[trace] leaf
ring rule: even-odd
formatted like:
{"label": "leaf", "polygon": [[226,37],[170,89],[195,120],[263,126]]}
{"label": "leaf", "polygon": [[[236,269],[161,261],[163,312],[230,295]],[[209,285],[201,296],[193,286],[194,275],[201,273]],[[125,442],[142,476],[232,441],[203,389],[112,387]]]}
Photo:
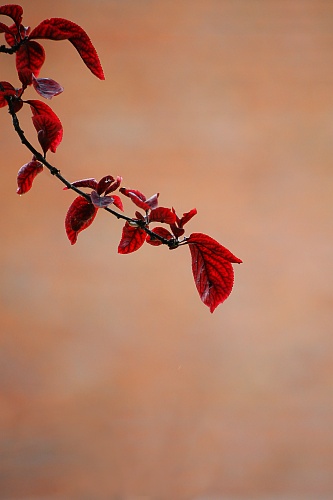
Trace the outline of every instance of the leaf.
{"label": "leaf", "polygon": [[5,81],[1,81],[0,84],[0,108],[5,106],[9,104],[5,98],[7,96],[14,96],[18,95],[16,90],[10,83]]}
{"label": "leaf", "polygon": [[4,5],[0,7],[0,14],[5,15],[11,18],[15,23],[18,27],[21,24],[22,20],[23,10],[21,6],[13,4],[8,4],[10,5]]}
{"label": "leaf", "polygon": [[33,115],[32,120],[37,132],[39,141],[45,154],[50,149],[54,154],[62,139],[63,133],[62,124],[57,116],[48,105],[38,100],[30,100],[26,101],[30,105]]}
{"label": "leaf", "polygon": [[113,203],[114,202],[114,198],[109,196],[101,196],[94,190],[93,190],[90,195],[91,196],[91,200],[95,207],[98,208],[104,208]]}
{"label": "leaf", "polygon": [[233,268],[231,263],[241,263],[242,261],[236,257],[228,250],[212,238],[204,234],[198,233],[194,233],[189,236],[188,242],[192,260],[192,270],[196,286],[201,299],[205,305],[207,305],[212,313],[218,305],[224,301],[231,293],[234,281],[234,275]]}
{"label": "leaf", "polygon": [[145,241],[146,237],[146,233],[143,229],[138,226],[133,226],[126,222],[123,228],[121,240],[118,247],[118,253],[122,254],[126,254],[131,253],[137,250],[142,246]]}
{"label": "leaf", "polygon": [[149,221],[152,222],[159,222],[168,224],[172,224],[176,221],[176,217],[175,213],[172,212],[170,208],[159,207],[152,210],[151,211],[149,215]]}
{"label": "leaf", "polygon": [[[151,231],[154,233],[168,240],[173,239],[173,236],[166,228],[162,227],[156,227]],[[164,244],[158,239],[152,238],[149,234],[146,239],[146,242],[154,246],[158,246]]]}
{"label": "leaf", "polygon": [[97,213],[98,209],[89,201],[82,196],[78,196],[73,202],[69,208],[65,220],[65,227],[68,238],[72,245],[76,243],[78,234],[85,229],[91,225]]}
{"label": "leaf", "polygon": [[119,210],[124,211],[124,210],[121,198],[120,197],[116,195],[112,195],[113,201],[114,199],[113,203]]}
{"label": "leaf", "polygon": [[106,195],[114,191],[119,188],[120,185],[122,181],[122,177],[121,176],[117,176],[116,180],[105,190],[105,193]]}
{"label": "leaf", "polygon": [[53,97],[58,95],[63,92],[64,88],[58,83],[54,80],[49,78],[35,78],[35,74],[32,74],[32,83],[37,93],[43,97],[47,99],[51,99]]}
{"label": "leaf", "polygon": [[30,27],[25,27],[21,25],[18,26],[14,24],[8,27],[10,28],[5,32],[5,39],[6,41],[11,47],[17,44],[21,40],[25,39],[28,35],[30,31]]}
{"label": "leaf", "polygon": [[114,178],[110,175],[108,175],[104,177],[98,182],[98,184],[96,191],[100,195],[109,188],[112,183],[114,182]]}
{"label": "leaf", "polygon": [[52,18],[42,21],[31,33],[28,39],[40,39],[63,40],[68,39],[76,49],[84,62],[94,75],[103,80],[105,79],[102,67],[96,50],[86,32],[78,25],[68,20],[60,18]]}
{"label": "leaf", "polygon": [[25,87],[32,84],[33,74],[36,78],[38,76],[41,68],[45,60],[45,53],[44,49],[38,42],[32,41],[28,41],[20,47],[16,53],[16,66],[18,73],[19,78],[23,86]]}
{"label": "leaf", "polygon": [[43,164],[36,160],[32,160],[32,161],[22,166],[18,172],[17,179],[17,183],[18,187],[17,190],[17,194],[21,195],[26,193],[31,189],[33,182],[35,178],[43,169]]}
{"label": "leaf", "polygon": [[[98,184],[95,178],[88,178],[81,180],[72,182],[71,185],[75,187],[88,187],[94,189],[96,189]],[[68,189],[69,188],[65,187],[64,190]]]}
{"label": "leaf", "polygon": [[4,32],[13,37],[14,40],[15,31],[11,28],[4,24],[5,23],[0,22],[0,33],[2,33]]}
{"label": "leaf", "polygon": [[134,189],[120,188],[120,192],[131,199],[138,207],[146,211],[146,212],[151,209],[157,207],[159,193],[156,194],[147,200],[144,194],[143,194],[139,191]]}

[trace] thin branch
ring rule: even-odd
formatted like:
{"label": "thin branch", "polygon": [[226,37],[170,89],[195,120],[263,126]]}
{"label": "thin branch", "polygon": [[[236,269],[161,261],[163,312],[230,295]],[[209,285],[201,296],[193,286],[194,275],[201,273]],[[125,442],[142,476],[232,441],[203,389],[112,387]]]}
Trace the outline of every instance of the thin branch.
{"label": "thin branch", "polygon": [[[22,143],[35,157],[39,161],[49,170],[52,175],[53,175],[69,189],[72,190],[90,202],[92,201],[90,195],[84,192],[75,186],[74,186],[65,178],[61,174],[59,169],[50,164],[42,154],[37,150],[34,147],[27,139],[24,132],[20,126],[19,121],[14,109],[13,96],[5,96],[8,103],[9,113],[11,115],[14,129],[20,138]],[[104,210],[110,213],[119,219],[123,219],[130,223],[135,223],[149,235],[153,239],[158,239],[161,243],[166,245],[171,249],[178,247],[178,241],[175,239],[169,240],[152,231],[146,226],[146,222],[128,217],[115,211],[108,207],[104,207]]]}

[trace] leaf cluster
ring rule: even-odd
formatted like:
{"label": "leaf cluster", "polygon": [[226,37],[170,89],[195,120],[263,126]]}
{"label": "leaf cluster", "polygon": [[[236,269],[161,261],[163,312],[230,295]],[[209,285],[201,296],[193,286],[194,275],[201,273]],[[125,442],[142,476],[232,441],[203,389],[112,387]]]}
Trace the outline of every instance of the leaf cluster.
{"label": "leaf cluster", "polygon": [[[67,40],[73,45],[88,68],[99,79],[104,80],[104,73],[97,52],[87,34],[81,27],[69,20],[60,18],[51,18],[43,21],[32,30],[22,24],[23,9],[20,5],[8,4],[0,7],[0,14],[10,19],[9,24],[0,22],[0,33],[4,33],[6,45],[0,45],[0,52],[15,55],[17,75],[21,85],[17,88],[7,81],[0,81],[0,108],[7,106],[12,117],[14,128],[23,143],[32,153],[32,159],[20,168],[17,175],[17,193],[21,195],[27,193],[32,188],[35,178],[46,168],[65,185],[65,189],[75,191],[78,195],[70,205],[65,218],[65,228],[68,239],[72,245],[76,243],[79,233],[90,226],[101,209],[125,221],[117,253],[128,254],[138,250],[146,243],[152,246],[166,245],[170,250],[187,245],[190,251],[194,281],[202,302],[209,307],[211,312],[230,295],[234,281],[233,264],[243,262],[209,235],[201,233],[193,233],[186,237],[184,227],[197,213],[195,208],[179,217],[174,208],[163,207],[159,206],[159,192],[148,198],[140,190],[121,187],[123,179],[119,176],[106,175],[99,181],[93,178],[70,182],[52,165],[47,161],[46,156],[49,151],[55,153],[63,138],[63,127],[61,121],[48,104],[38,99],[23,100],[24,93],[29,86],[33,87],[39,96],[45,99],[50,99],[62,93],[64,89],[59,83],[50,78],[40,78],[39,75],[45,60],[45,50],[37,40],[46,39],[58,41]],[[36,150],[28,140],[20,126],[17,114],[24,106],[29,107],[32,115],[32,123],[36,131],[41,151]],[[123,214],[124,209],[121,196],[129,198],[135,206],[134,216],[130,217]]]}

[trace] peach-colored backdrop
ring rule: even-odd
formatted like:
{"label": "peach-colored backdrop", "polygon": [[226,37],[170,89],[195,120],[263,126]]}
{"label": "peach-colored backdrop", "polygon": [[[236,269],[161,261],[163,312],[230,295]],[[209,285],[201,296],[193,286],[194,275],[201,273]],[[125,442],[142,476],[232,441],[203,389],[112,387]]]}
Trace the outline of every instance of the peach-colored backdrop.
{"label": "peach-colored backdrop", "polygon": [[[45,42],[47,59],[40,76],[54,78],[66,87],[64,93],[50,102],[64,124],[64,139],[57,153],[49,158],[71,180],[92,176],[123,175],[125,186],[142,190],[149,196],[159,190],[161,205],[174,206],[182,213],[196,206],[199,215],[188,225],[189,232],[207,232],[245,261],[237,267],[235,287],[231,297],[211,315],[199,299],[191,276],[189,250],[145,247],[135,254],[120,257],[116,251],[123,224],[103,212],[72,248],[64,234],[63,219],[73,196],[46,172],[38,177],[32,191],[21,198],[16,195],[16,172],[31,158],[14,133],[6,109],[0,110],[1,178],[1,305],[0,499],[41,500],[196,500],[239,499],[327,500],[333,498],[333,266],[332,262],[333,116],[333,2],[329,0],[76,0],[24,0],[24,23],[34,26],[47,17],[65,17],[77,22],[89,33],[99,53],[107,76],[103,83],[90,74],[69,42]],[[17,83],[11,57],[1,54],[1,79]],[[28,108],[19,114],[25,132],[36,143]],[[31,88],[26,96],[37,98]]]}

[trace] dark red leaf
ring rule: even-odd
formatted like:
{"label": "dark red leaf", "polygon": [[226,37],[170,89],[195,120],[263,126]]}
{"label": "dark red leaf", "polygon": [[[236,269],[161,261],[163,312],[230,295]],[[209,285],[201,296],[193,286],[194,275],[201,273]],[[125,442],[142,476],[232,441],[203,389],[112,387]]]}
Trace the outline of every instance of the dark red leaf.
{"label": "dark red leaf", "polygon": [[92,72],[96,76],[100,79],[104,80],[104,73],[97,53],[90,39],[85,31],[78,25],[68,20],[60,18],[52,18],[43,21],[32,31],[29,37],[31,39],[40,39],[63,40],[68,39],[74,46],[80,55],[86,65]]}
{"label": "dark red leaf", "polygon": [[117,176],[116,180],[105,190],[105,193],[106,195],[114,191],[119,188],[120,185],[122,181],[122,177],[121,176]]}
{"label": "dark red leaf", "polygon": [[4,96],[14,96],[18,95],[16,90],[10,83],[5,81],[1,81],[0,84],[0,108],[5,106],[9,104],[8,103]]}
{"label": "dark red leaf", "polygon": [[157,207],[157,205],[159,193],[156,194],[147,200],[144,194],[143,194],[139,191],[134,189],[120,188],[120,192],[131,199],[138,207],[146,211]]}
{"label": "dark red leaf", "polygon": [[21,24],[19,27],[14,24],[10,26],[9,25],[9,30],[6,30],[5,35],[5,39],[6,41],[11,47],[17,44],[21,39],[25,39],[28,35],[30,31],[30,27],[25,27]]}
{"label": "dark red leaf", "polygon": [[201,299],[205,305],[209,307],[211,312],[231,294],[234,281],[234,274],[231,262],[238,263],[243,262],[236,257],[228,250],[212,238],[204,234],[198,233],[192,233],[188,239],[189,247],[192,259],[192,270],[196,286]]}
{"label": "dark red leaf", "polygon": [[137,226],[133,226],[126,222],[123,228],[121,240],[118,247],[118,253],[122,254],[126,254],[131,253],[137,250],[142,246],[145,241],[146,237],[146,232],[141,228]]}
{"label": "dark red leaf", "polygon": [[51,99],[53,97],[58,95],[63,92],[64,88],[58,83],[54,80],[49,78],[35,78],[35,74],[32,74],[32,83],[37,93],[43,97],[47,99]]}
{"label": "dark red leaf", "polygon": [[49,106],[42,102],[37,100],[30,100],[26,101],[30,105],[33,115],[32,120],[38,134],[38,139],[45,154],[49,149],[53,152],[55,152],[62,139],[63,133],[62,125],[59,119]]}
{"label": "dark red leaf", "polygon": [[24,87],[31,85],[32,81],[32,74],[36,77],[38,76],[41,68],[45,60],[45,53],[43,48],[38,42],[32,41],[28,41],[22,45],[16,53],[16,65],[18,73],[19,78],[22,83]]}
{"label": "dark red leaf", "polygon": [[170,210],[172,209],[161,207],[159,207],[152,210],[151,211],[149,215],[149,221],[152,222],[159,222],[168,224],[172,224],[174,223],[176,219],[176,215]]}
{"label": "dark red leaf", "polygon": [[4,32],[13,37],[14,40],[15,31],[11,28],[3,23],[0,23],[0,33],[2,33]]}
{"label": "dark red leaf", "polygon": [[[72,186],[79,187],[86,187],[94,189],[96,189],[98,184],[95,178],[88,178],[86,179],[85,179],[77,181],[71,183]],[[66,186],[64,189],[68,189]]]}
{"label": "dark red leaf", "polygon": [[[166,229],[163,227],[154,227],[156,228],[152,229],[152,232],[157,234],[162,237],[168,240],[173,239],[173,235]],[[162,241],[158,240],[160,239],[155,239],[148,235],[146,239],[147,243],[148,243],[154,246],[158,246],[162,244]]]}
{"label": "dark red leaf", "polygon": [[92,203],[81,196],[78,196],[73,202],[69,208],[65,220],[65,227],[67,235],[72,245],[76,243],[77,239],[78,233],[82,231],[91,225],[96,215],[98,210]]}
{"label": "dark red leaf", "polygon": [[96,190],[99,195],[100,195],[105,191],[106,191],[109,186],[114,182],[114,178],[110,175],[108,175],[104,177],[98,182],[98,185]]}
{"label": "dark red leaf", "polygon": [[149,206],[146,202],[145,204],[146,199],[145,195],[140,192],[140,191],[132,189],[128,189],[123,187],[119,191],[124,195],[128,197],[140,208],[146,211],[147,211],[151,208]]}
{"label": "dark red leaf", "polygon": [[0,7],[0,13],[1,15],[5,15],[9,17],[14,21],[17,26],[21,24],[23,12],[22,6],[13,4],[7,4],[9,5],[4,5]]}
{"label": "dark red leaf", "polygon": [[21,195],[27,192],[31,189],[33,181],[38,174],[43,170],[43,165],[40,161],[33,160],[32,161],[22,166],[18,172],[17,179],[17,183],[18,187],[17,190],[17,194]]}

